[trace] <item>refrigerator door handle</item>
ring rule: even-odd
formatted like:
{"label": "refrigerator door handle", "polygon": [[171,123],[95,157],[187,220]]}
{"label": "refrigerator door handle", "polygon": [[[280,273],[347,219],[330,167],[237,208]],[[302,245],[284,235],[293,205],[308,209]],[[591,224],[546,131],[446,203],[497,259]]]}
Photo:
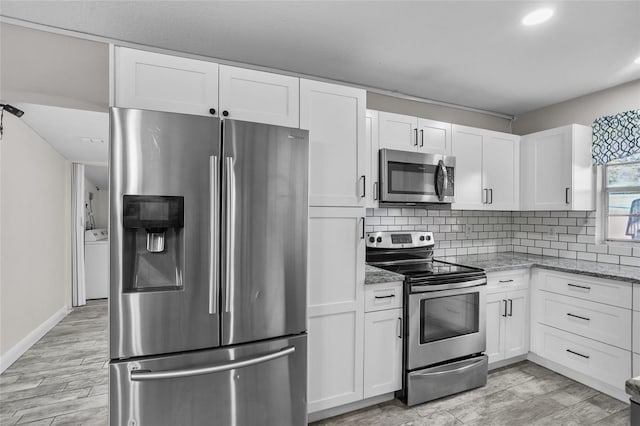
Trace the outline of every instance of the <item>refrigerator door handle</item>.
{"label": "refrigerator door handle", "polygon": [[152,371],[134,370],[130,372],[130,379],[133,381],[144,381],[181,378],[209,374],[224,372],[229,370],[247,367],[290,355],[295,352],[295,346],[289,346],[282,349],[262,355],[257,357],[234,361],[222,364],[213,365],[205,367],[188,368],[184,369],[160,371],[154,372]]}
{"label": "refrigerator door handle", "polygon": [[218,156],[210,156],[210,223],[209,260],[209,314],[216,314],[218,303],[218,275],[219,265],[218,256],[218,219],[218,201],[219,197],[218,170]]}
{"label": "refrigerator door handle", "polygon": [[225,253],[225,312],[231,312],[231,297],[230,292],[234,285],[234,270],[233,272],[235,246],[234,242],[235,216],[235,174],[233,168],[233,157],[225,157],[226,189],[226,205],[225,220],[226,224]]}

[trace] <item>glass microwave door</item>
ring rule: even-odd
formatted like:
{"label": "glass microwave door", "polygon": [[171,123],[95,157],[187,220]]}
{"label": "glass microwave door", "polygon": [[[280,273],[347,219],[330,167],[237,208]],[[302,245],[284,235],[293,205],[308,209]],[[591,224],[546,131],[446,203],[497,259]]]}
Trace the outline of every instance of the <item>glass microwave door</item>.
{"label": "glass microwave door", "polygon": [[408,194],[431,195],[435,195],[435,179],[436,165],[427,165],[411,163],[393,162],[388,162],[388,192],[392,194]]}
{"label": "glass microwave door", "polygon": [[420,343],[422,344],[464,335],[479,332],[479,292],[473,292],[464,294],[425,299],[421,300],[420,305]]}

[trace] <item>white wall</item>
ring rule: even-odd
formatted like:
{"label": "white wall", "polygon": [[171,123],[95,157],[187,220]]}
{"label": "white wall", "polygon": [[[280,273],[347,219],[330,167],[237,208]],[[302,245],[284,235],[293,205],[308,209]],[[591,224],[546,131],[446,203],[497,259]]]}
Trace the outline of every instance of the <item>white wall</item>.
{"label": "white wall", "polygon": [[0,359],[1,371],[67,313],[67,306],[71,306],[70,217],[70,164],[21,120],[5,112],[4,117],[4,137],[0,144]]}
{"label": "white wall", "polygon": [[94,196],[92,203],[95,224],[95,228],[107,228],[108,222],[108,210],[109,194],[108,190],[100,188],[98,189],[97,185],[88,179],[85,178],[85,205],[89,205],[89,192],[92,192]]}
{"label": "white wall", "polygon": [[513,124],[513,133],[522,135],[574,123],[586,125],[591,125],[596,118],[634,109],[640,109],[640,79],[608,89],[576,98],[526,113],[517,117]]}

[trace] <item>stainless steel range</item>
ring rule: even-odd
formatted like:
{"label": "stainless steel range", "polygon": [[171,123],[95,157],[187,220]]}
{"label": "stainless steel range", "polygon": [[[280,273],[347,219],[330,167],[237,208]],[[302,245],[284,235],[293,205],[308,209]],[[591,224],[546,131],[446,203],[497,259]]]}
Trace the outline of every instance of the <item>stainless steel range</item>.
{"label": "stainless steel range", "polygon": [[487,380],[488,357],[483,354],[486,347],[486,318],[485,305],[486,276],[483,270],[454,264],[433,259],[434,238],[431,232],[399,232],[379,232],[367,234],[367,263],[405,276],[404,297],[404,363],[403,388],[399,396],[408,405],[413,405],[485,385]]}

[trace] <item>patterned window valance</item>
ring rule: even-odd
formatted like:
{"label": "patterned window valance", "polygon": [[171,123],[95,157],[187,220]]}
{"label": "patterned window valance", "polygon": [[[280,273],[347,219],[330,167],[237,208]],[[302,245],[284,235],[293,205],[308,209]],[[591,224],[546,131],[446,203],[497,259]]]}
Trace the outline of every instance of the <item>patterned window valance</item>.
{"label": "patterned window valance", "polygon": [[614,115],[601,117],[595,120],[593,124],[592,155],[594,164],[605,164],[611,161],[629,156],[640,151],[640,110],[632,110]]}

